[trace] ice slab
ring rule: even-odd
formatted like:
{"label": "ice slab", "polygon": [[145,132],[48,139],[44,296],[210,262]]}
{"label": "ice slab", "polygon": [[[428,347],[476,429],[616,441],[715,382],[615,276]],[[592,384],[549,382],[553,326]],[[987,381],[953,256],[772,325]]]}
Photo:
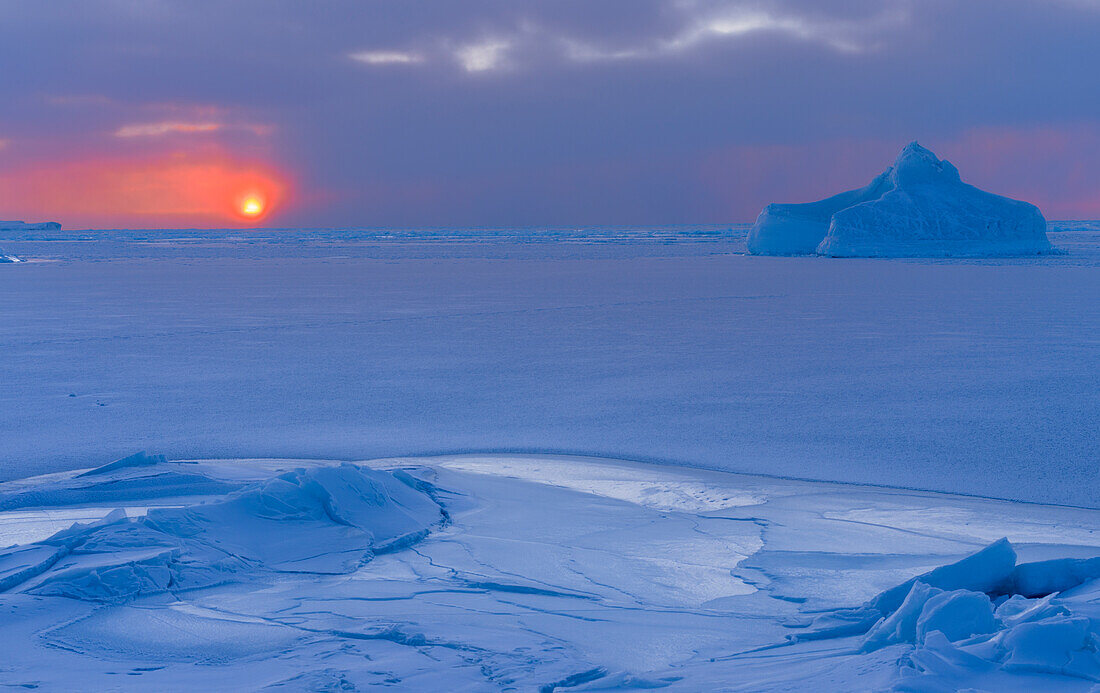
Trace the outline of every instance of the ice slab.
{"label": "ice slab", "polygon": [[[6,589],[104,602],[128,601],[142,595],[251,580],[258,570],[340,574],[350,573],[379,553],[396,550],[422,539],[443,517],[435,500],[384,472],[346,464],[297,470],[241,489],[220,500],[181,507],[151,509],[142,517],[130,519],[120,512],[88,525],[77,524],[29,547],[16,547],[0,552],[0,580]],[[117,474],[127,468],[125,464],[103,474]],[[110,476],[101,483],[112,484]]]}
{"label": "ice slab", "polygon": [[164,464],[168,462],[167,458],[163,455],[150,455],[143,451],[137,453],[77,475],[79,477],[98,475],[125,468],[152,466],[159,464]]}
{"label": "ice slab", "polygon": [[1100,557],[1085,559],[1064,558],[1020,564],[1016,567],[1011,577],[1013,592],[1028,597],[1038,597],[1071,589],[1092,580],[1100,579]]}
{"label": "ice slab", "polygon": [[1008,539],[1004,538],[957,562],[939,567],[882,593],[870,601],[867,606],[884,614],[889,614],[898,608],[915,583],[920,582],[935,588],[950,590],[964,589],[987,593],[995,592],[1002,589],[1010,580],[1016,564],[1016,553]]}

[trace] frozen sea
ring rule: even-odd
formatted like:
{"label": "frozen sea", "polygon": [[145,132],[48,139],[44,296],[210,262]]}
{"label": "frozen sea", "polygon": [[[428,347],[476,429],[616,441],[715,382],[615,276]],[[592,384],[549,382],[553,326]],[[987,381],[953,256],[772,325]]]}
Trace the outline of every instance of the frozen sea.
{"label": "frozen sea", "polygon": [[1057,255],[1015,259],[916,260],[747,257],[744,226],[637,229],[0,232],[0,250],[24,261],[0,265],[0,619],[7,656],[0,659],[0,685],[45,690],[558,691],[1096,691],[1100,665],[1100,221],[1051,224]]}
{"label": "frozen sea", "polygon": [[748,257],[745,253],[746,226],[597,229],[466,230],[90,231],[1,232],[0,248],[27,261],[0,268],[0,479],[95,466],[143,449],[177,458],[273,457],[354,459],[464,452],[564,453],[614,457],[796,478],[876,484],[1096,508],[1100,490],[1100,222],[1055,222],[1049,235],[1063,255],[1001,260],[905,260]]}

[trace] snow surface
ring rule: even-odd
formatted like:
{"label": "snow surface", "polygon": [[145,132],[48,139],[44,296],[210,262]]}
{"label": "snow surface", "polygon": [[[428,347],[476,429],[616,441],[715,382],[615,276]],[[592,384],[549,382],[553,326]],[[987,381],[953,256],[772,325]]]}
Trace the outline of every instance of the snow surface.
{"label": "snow surface", "polygon": [[[346,464],[297,460],[192,460],[185,466],[209,482],[176,492],[175,507],[149,506],[136,518],[99,507],[98,517],[58,533],[50,515],[89,507],[75,500],[0,513],[0,547],[17,532],[23,544],[0,550],[0,609],[8,656],[0,667],[0,684],[56,690],[346,690],[385,686],[397,690],[898,690],[1089,691],[1100,678],[1096,654],[1100,583],[1074,570],[1100,556],[1100,511],[890,489],[798,481],[594,458],[508,455],[458,455]],[[130,507],[163,497],[149,488],[182,466],[178,461],[121,467],[90,477],[71,472],[0,484],[0,492],[56,497],[56,487],[94,489],[137,478]],[[1015,593],[1011,575],[1027,564],[1071,587],[1031,599]],[[357,538],[416,536],[379,554]],[[872,510],[876,521],[831,517],[838,509]],[[1007,539],[990,543],[984,538],[1007,527]],[[210,494],[214,481],[236,489]],[[906,585],[902,601],[887,597]]]}
{"label": "snow surface", "polygon": [[[59,596],[102,602],[120,602],[146,595],[235,582],[244,573],[266,570],[328,574],[350,574],[378,553],[403,548],[425,537],[430,527],[444,519],[439,507],[430,497],[383,472],[345,465],[296,470],[240,488],[219,501],[149,510],[132,520],[119,508],[98,522],[74,525],[34,544],[0,553],[0,589],[22,593]],[[133,470],[133,463],[94,471],[111,477],[92,486],[114,486],[119,478],[134,480],[134,475],[114,476],[114,470]],[[143,477],[154,485],[166,477],[157,470]],[[143,484],[140,492],[126,495],[129,502],[149,497]],[[184,493],[209,492],[209,487],[193,485]],[[182,490],[173,483],[170,491],[179,496]],[[165,461],[136,466],[168,466]]]}
{"label": "snow surface", "polygon": [[955,166],[913,141],[900,152],[895,163],[866,186],[810,204],[771,204],[765,207],[750,232],[747,243],[750,253],[764,255],[816,254],[835,257],[1006,256],[1051,253],[1052,247],[1046,236],[1047,224],[1039,210],[1031,204],[987,193],[962,182]]}
{"label": "snow surface", "polygon": [[145,448],[173,459],[258,456],[357,459],[419,453],[482,450],[585,453],[796,477],[912,487],[1095,507],[1100,481],[1090,460],[1100,458],[1100,349],[1100,223],[1051,224],[1061,255],[992,259],[888,260],[746,257],[744,228],[505,232],[294,231],[50,232],[0,235],[0,245],[29,261],[0,273],[0,479],[102,465]]}
{"label": "snow surface", "polygon": [[[405,231],[0,232],[0,244],[26,259],[0,279],[0,534],[0,614],[8,656],[0,662],[0,684],[47,689],[268,690],[570,690],[1091,690],[1095,682],[1097,613],[1100,371],[1100,222],[1051,223],[1060,254],[1009,258],[874,260],[746,257],[746,228]],[[660,462],[517,454],[408,458],[409,454],[472,450],[571,451]],[[335,459],[389,458],[347,467]],[[860,487],[779,476],[877,484]]]}
{"label": "snow surface", "polygon": [[142,451],[116,461],[88,471],[79,476],[88,476],[102,474],[128,467],[132,467],[149,466],[166,463],[168,459],[162,455],[150,455]]}

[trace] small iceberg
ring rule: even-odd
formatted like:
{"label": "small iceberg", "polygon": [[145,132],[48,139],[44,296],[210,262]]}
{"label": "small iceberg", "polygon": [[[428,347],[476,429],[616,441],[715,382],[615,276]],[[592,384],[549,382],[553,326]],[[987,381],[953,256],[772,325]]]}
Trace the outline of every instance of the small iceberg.
{"label": "small iceberg", "polygon": [[836,257],[951,257],[1014,256],[1049,253],[1054,251],[1046,235],[1046,221],[1037,206],[989,193],[962,182],[958,170],[948,161],[939,159],[934,153],[913,141],[902,150],[894,164],[865,187],[806,204],[770,204],[761,212],[747,239],[749,253],[757,255],[820,255]]}
{"label": "small iceberg", "polygon": [[21,259],[13,255],[8,255],[4,253],[2,249],[0,249],[0,264],[9,263],[18,263],[23,261]]}
{"label": "small iceberg", "polygon": [[61,230],[61,224],[57,222],[34,222],[30,223],[19,220],[12,220],[8,221],[0,220],[0,231],[38,231]]}

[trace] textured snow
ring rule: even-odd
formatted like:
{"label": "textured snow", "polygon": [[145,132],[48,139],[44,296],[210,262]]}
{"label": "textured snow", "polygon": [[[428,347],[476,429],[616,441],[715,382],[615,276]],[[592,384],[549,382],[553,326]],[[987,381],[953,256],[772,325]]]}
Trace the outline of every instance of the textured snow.
{"label": "textured snow", "polygon": [[[376,555],[415,543],[444,518],[432,498],[385,473],[347,465],[297,470],[233,491],[222,500],[149,510],[143,516],[130,520],[121,509],[89,525],[78,523],[31,546],[19,546],[0,553],[0,588],[22,592],[115,603],[174,589],[191,589],[240,580],[255,569],[332,574],[349,574]],[[104,475],[133,468],[168,464],[160,457],[133,457],[95,471]],[[164,480],[165,474],[152,474],[152,481]],[[154,460],[134,465],[134,458]],[[149,495],[136,493],[129,501]]]}
{"label": "textured snow", "polygon": [[[381,460],[354,465],[290,460],[197,461],[187,466],[212,479],[237,481],[237,490],[178,499],[178,507],[147,507],[147,520],[101,509],[99,518],[48,536],[44,524],[28,543],[0,554],[0,610],[9,657],[0,668],[0,684],[54,689],[191,690],[346,690],[386,686],[400,690],[909,690],[1088,691],[1096,681],[1096,621],[1100,613],[1100,583],[1082,573],[1100,553],[1100,512],[859,486],[795,481],[593,458],[481,454]],[[48,488],[71,482],[109,486],[117,479],[160,478],[178,462],[119,467],[94,476],[59,474],[0,484],[54,499]],[[1059,577],[1066,590],[1034,599],[1010,593],[1015,579],[983,593],[1016,554],[1042,559],[1019,563]],[[62,513],[69,505],[0,512],[0,529],[12,515]],[[892,586],[908,585],[902,604],[886,615],[870,607],[888,608]],[[1005,526],[1015,517],[1008,539],[982,548],[983,537]],[[850,628],[802,639],[829,618]],[[837,509],[863,507],[874,520],[847,520]],[[135,485],[130,504],[163,497]],[[366,527],[385,553],[361,543]],[[311,547],[310,572],[303,572],[301,547]],[[869,624],[853,614],[861,610],[877,614]],[[368,562],[348,560],[374,551]]]}
{"label": "textured snow", "polygon": [[134,467],[149,466],[166,463],[168,459],[162,455],[150,455],[142,451],[116,461],[88,471],[77,476],[88,476],[102,474],[128,467]]}
{"label": "textured snow", "polygon": [[950,162],[938,159],[932,152],[913,141],[902,150],[894,164],[865,187],[809,204],[773,204],[766,206],[750,232],[747,244],[751,253],[762,255],[815,254],[838,257],[865,257],[1008,256],[1050,253],[1053,249],[1046,236],[1047,223],[1035,205],[987,193],[962,182],[956,168]]}

